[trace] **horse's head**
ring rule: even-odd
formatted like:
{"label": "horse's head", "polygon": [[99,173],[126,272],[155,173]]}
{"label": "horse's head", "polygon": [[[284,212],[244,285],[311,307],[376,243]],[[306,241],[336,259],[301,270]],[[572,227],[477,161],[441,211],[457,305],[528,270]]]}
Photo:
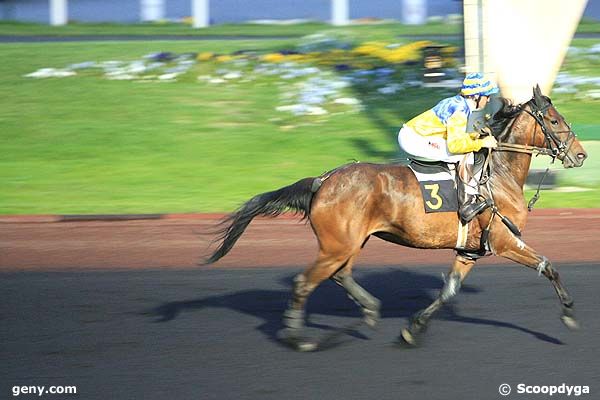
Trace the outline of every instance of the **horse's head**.
{"label": "horse's head", "polygon": [[587,156],[586,152],[569,125],[555,107],[547,96],[542,95],[538,84],[533,90],[533,98],[523,106],[523,110],[532,116],[535,120],[537,125],[533,132],[529,142],[534,146],[545,149],[547,154],[562,161],[564,168],[581,167]]}

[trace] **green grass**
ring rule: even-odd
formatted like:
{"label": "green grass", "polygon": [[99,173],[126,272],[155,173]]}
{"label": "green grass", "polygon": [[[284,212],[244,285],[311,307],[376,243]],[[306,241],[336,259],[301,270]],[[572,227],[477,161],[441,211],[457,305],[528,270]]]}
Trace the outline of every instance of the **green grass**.
{"label": "green grass", "polygon": [[[585,191],[579,191],[565,192],[557,190],[545,190],[541,191],[541,197],[536,203],[534,209],[549,208],[600,208],[600,189],[590,189]],[[525,197],[528,202],[534,194],[536,192],[533,190],[527,190],[525,193]]]}
{"label": "green grass", "polygon": [[[60,67],[84,61],[133,60],[151,52],[168,51],[180,53],[206,51],[226,53],[241,49],[277,49],[293,46],[294,40],[268,41],[214,41],[53,43],[49,44],[0,44],[0,125],[0,185],[0,214],[144,213],[229,211],[255,194],[283,186],[305,176],[316,175],[353,159],[381,162],[397,157],[396,131],[402,122],[429,107],[449,91],[432,89],[411,89],[386,98],[374,94],[369,87],[357,85],[346,89],[346,95],[360,98],[365,107],[362,112],[350,113],[342,105],[330,116],[297,118],[275,110],[291,83],[263,76],[251,82],[217,85],[197,82],[196,76],[216,73],[213,63],[200,64],[178,81],[170,83],[143,83],[106,80],[89,71],[73,78],[36,80],[21,77],[42,67]],[[596,177],[600,148],[593,142],[590,149],[591,156],[584,169],[561,172],[561,182],[570,186],[586,186],[594,190],[574,193],[544,193],[539,207],[598,207],[600,183]],[[598,102],[552,96],[559,109],[571,121],[587,126],[600,125],[600,107]],[[380,30],[372,35],[389,35]]]}
{"label": "green grass", "polygon": [[[0,35],[24,36],[39,35],[58,36],[91,35],[175,35],[224,36],[292,36],[299,37],[325,30],[342,31],[352,31],[362,36],[366,35],[379,38],[388,38],[398,35],[456,35],[462,33],[462,25],[439,22],[433,22],[422,25],[406,25],[399,23],[389,23],[354,25],[343,27],[334,27],[328,24],[319,22],[311,22],[288,25],[230,24],[222,24],[200,29],[194,29],[189,25],[178,23],[150,23],[128,24],[104,23],[73,23],[63,26],[51,26],[42,24],[8,21],[0,21]],[[582,20],[576,32],[585,33],[600,33],[600,22],[593,20]]]}
{"label": "green grass", "polygon": [[356,25],[344,27],[334,27],[326,23],[314,22],[286,25],[238,24],[221,24],[199,29],[194,29],[188,25],[173,23],[155,23],[123,24],[105,23],[101,24],[73,23],[63,26],[51,26],[43,24],[0,21],[0,35],[26,36],[37,35],[60,36],[88,35],[178,35],[219,36],[285,36],[300,37],[325,30],[340,31],[352,31],[362,35],[366,34],[374,37],[392,37],[396,35],[424,34],[449,35],[461,33],[461,25],[440,23],[430,23],[420,26],[391,23]]}
{"label": "green grass", "polygon": [[[582,143],[589,156],[582,167],[575,169],[564,169],[559,161],[554,164],[550,164],[551,160],[549,157],[534,157],[531,166],[532,169],[544,169],[549,166],[553,172],[557,177],[557,183],[561,186],[577,187],[584,188],[600,188],[600,174],[597,172],[600,171],[600,141],[584,141]],[[598,205],[600,207],[600,200]]]}
{"label": "green grass", "polygon": [[580,33],[596,33],[600,32],[600,22],[596,20],[592,19],[591,19],[586,18],[582,19],[578,27],[577,32]]}
{"label": "green grass", "polygon": [[[593,99],[583,98],[578,94],[552,94],[553,101],[562,114],[573,124],[573,128],[581,140],[600,140],[600,101]],[[598,77],[600,73],[600,58],[596,57],[584,57],[576,55],[569,55],[565,60],[560,71],[565,71],[574,76],[589,77]],[[600,43],[600,39],[573,39],[571,46],[584,49],[589,48]],[[593,89],[588,85],[581,85],[579,89]]]}
{"label": "green grass", "polygon": [[63,66],[67,63],[90,60],[134,59],[151,51],[169,50],[180,52],[204,50],[229,51],[228,47],[253,47],[253,43],[188,42],[166,43],[154,43],[15,45],[2,46],[2,58],[7,61],[0,66],[3,96],[0,102],[0,118],[2,125],[2,157],[0,161],[0,180],[4,188],[0,203],[0,213],[184,212],[229,210],[251,195],[283,185],[303,176],[320,173],[352,158],[366,159],[366,155],[350,141],[371,136],[378,145],[391,147],[384,136],[373,132],[371,120],[364,116],[353,117],[337,116],[324,125],[316,117],[305,120],[289,130],[289,121],[273,109],[278,105],[281,88],[269,78],[247,85],[208,86],[197,83],[194,77],[205,72],[200,67],[185,80],[173,83],[155,84],[109,81],[94,76],[59,79],[35,80],[20,78],[23,74],[45,66]]}

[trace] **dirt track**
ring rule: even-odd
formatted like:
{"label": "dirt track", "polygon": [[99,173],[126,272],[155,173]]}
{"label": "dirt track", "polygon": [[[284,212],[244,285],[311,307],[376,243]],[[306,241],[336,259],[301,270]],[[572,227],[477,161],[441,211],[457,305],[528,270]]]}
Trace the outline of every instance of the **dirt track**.
{"label": "dirt track", "polygon": [[[206,234],[220,218],[214,215],[182,215],[154,220],[65,222],[32,222],[31,218],[0,218],[0,271],[30,270],[186,268],[196,268],[213,236]],[[303,267],[313,259],[317,248],[317,243],[308,225],[286,216],[275,219],[258,219],[253,222],[229,255],[214,267]],[[554,209],[532,211],[524,235],[524,240],[555,263],[585,263],[597,261],[600,255],[600,209]],[[449,250],[416,250],[390,244],[373,238],[363,251],[358,261],[358,266],[390,266],[445,265],[450,262],[453,252]],[[498,264],[509,262],[496,257],[480,260],[480,264]]]}

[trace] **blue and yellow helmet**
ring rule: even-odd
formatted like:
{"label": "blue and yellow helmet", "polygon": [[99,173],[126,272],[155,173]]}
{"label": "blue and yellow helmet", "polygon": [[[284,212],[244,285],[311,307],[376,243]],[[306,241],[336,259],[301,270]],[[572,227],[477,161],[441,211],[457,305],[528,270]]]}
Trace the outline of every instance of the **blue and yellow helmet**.
{"label": "blue and yellow helmet", "polygon": [[479,73],[468,73],[465,78],[460,93],[465,96],[473,96],[477,95],[488,96],[499,92],[498,87],[490,80],[486,78],[483,74]]}

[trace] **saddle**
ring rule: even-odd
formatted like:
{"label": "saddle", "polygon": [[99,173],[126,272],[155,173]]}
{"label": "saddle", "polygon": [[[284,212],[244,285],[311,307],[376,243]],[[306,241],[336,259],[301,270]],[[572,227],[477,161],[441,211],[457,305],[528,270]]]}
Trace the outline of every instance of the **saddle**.
{"label": "saddle", "polygon": [[[419,182],[424,201],[425,213],[440,212],[446,212],[457,211],[459,206],[457,190],[460,186],[457,181],[460,177],[458,172],[458,164],[442,162],[443,161],[427,161],[410,159],[409,166]],[[484,167],[486,157],[484,151],[474,153],[474,163],[471,170],[466,173],[472,176],[478,176]]]}

